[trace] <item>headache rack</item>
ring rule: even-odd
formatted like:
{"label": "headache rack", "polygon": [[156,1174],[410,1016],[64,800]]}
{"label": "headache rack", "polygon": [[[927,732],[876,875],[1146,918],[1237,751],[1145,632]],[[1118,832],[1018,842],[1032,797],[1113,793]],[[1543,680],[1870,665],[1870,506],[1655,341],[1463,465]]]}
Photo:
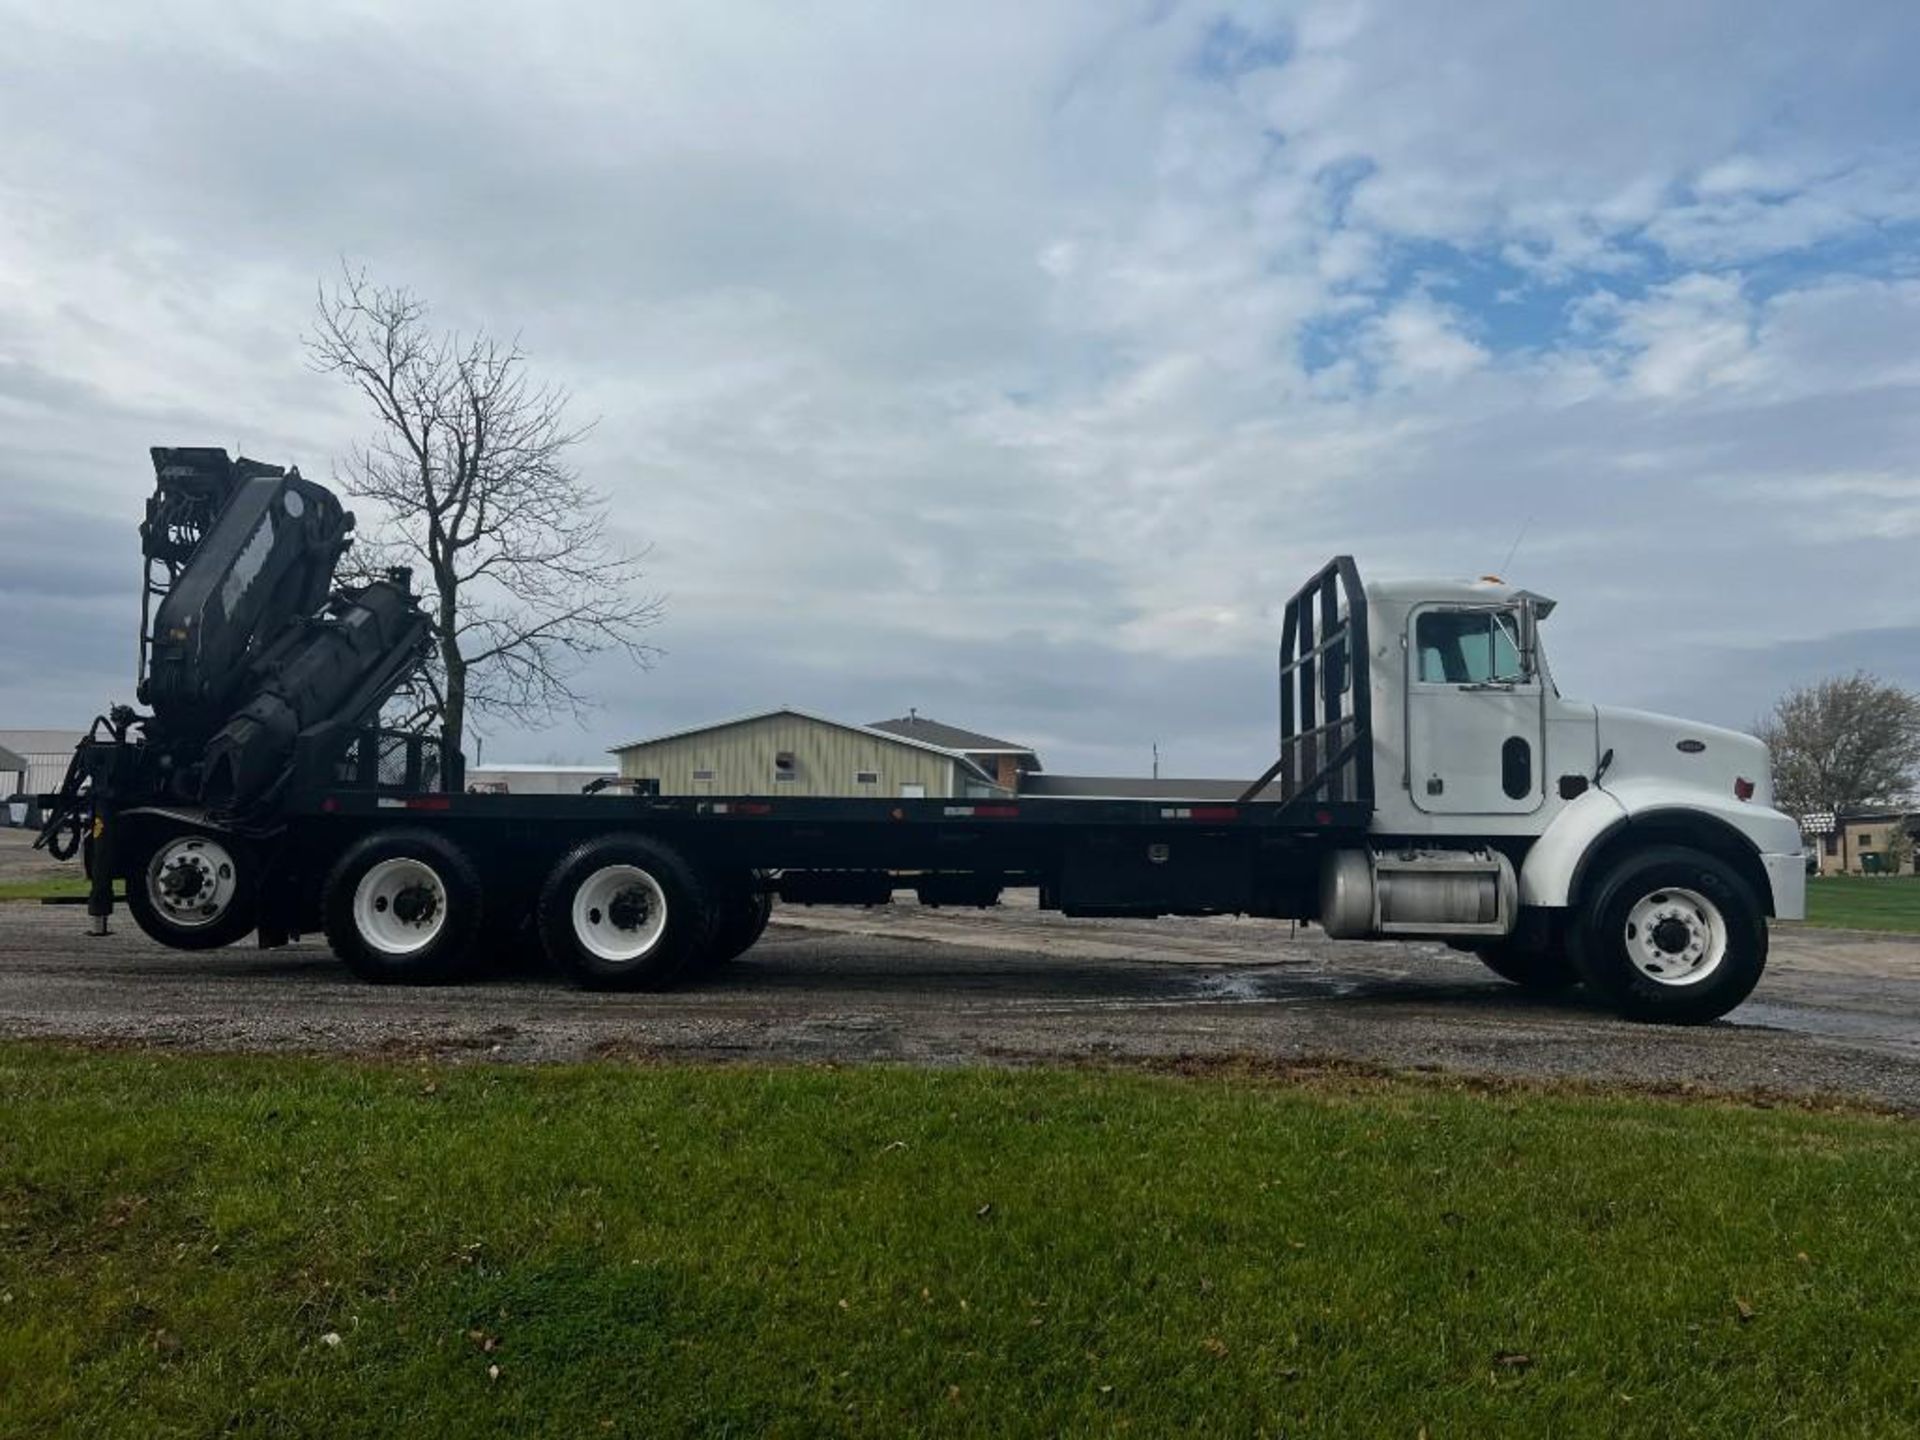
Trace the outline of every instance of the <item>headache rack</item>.
{"label": "headache rack", "polygon": [[295,805],[304,806],[330,793],[368,791],[401,796],[460,792],[464,787],[464,764],[459,756],[446,751],[437,736],[409,730],[337,725],[320,727],[314,733],[302,737],[296,748],[294,768]]}
{"label": "headache rack", "polygon": [[1304,807],[1316,805],[1372,814],[1374,790],[1367,606],[1353,557],[1342,555],[1331,560],[1286,603],[1283,619],[1279,674],[1280,752],[1272,766],[1240,796],[1243,803],[1265,800]]}

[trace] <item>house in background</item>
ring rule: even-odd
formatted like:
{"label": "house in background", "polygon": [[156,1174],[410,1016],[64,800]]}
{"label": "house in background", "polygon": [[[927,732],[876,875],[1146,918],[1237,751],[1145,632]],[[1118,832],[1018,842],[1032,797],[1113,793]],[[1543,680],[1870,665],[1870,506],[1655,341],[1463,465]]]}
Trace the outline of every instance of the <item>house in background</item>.
{"label": "house in background", "polygon": [[1037,754],[1032,748],[932,720],[910,710],[907,716],[871,723],[865,728],[923,742],[964,756],[990,776],[997,787],[1010,792],[1026,789],[1025,777],[1040,772],[1043,768]]}
{"label": "house in background", "polygon": [[[1843,812],[1832,817],[1832,826],[1822,834],[1808,834],[1808,843],[1818,861],[1819,875],[1896,873],[1888,854],[1898,831],[1904,829],[1909,837],[1920,836],[1920,812],[1882,811]],[[1910,841],[1905,862],[1898,867],[1898,873],[1910,875],[1917,873],[1913,857],[1916,846]]]}
{"label": "house in background", "polygon": [[792,708],[781,708],[614,746],[621,778],[643,793],[730,796],[780,795],[933,798],[987,798],[1011,792],[997,783],[998,768],[991,770],[964,753],[909,735],[843,722]]}

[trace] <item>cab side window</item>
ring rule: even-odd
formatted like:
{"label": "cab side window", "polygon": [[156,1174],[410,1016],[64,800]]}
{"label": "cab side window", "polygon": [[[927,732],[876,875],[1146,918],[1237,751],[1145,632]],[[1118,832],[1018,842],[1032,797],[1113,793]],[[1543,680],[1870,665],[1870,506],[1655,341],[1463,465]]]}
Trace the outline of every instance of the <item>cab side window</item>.
{"label": "cab side window", "polygon": [[1417,676],[1422,683],[1449,684],[1520,683],[1531,678],[1522,660],[1518,643],[1518,620],[1511,611],[1489,609],[1431,610],[1420,613],[1415,621],[1415,646],[1418,659]]}

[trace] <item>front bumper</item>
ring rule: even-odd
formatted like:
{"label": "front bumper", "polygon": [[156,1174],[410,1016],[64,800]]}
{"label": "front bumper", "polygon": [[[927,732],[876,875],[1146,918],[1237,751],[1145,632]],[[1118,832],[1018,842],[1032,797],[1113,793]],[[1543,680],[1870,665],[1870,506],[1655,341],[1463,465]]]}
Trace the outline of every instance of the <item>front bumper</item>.
{"label": "front bumper", "polygon": [[1796,851],[1788,853],[1762,853],[1761,858],[1772,894],[1773,917],[1778,920],[1804,920],[1805,914],[1806,880],[1804,852]]}

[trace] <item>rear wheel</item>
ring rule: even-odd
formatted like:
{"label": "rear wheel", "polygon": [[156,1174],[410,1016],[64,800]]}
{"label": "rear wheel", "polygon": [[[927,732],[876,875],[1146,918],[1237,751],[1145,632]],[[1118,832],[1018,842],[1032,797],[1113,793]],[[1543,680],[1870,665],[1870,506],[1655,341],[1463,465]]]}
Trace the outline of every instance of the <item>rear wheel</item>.
{"label": "rear wheel", "polygon": [[1750,994],[1764,971],[1769,943],[1764,914],[1751,889],[1727,863],[1710,854],[1681,846],[1658,847],[1623,859],[1599,880],[1576,928],[1575,961],[1588,984],[1630,1018],[1673,1023],[1703,1023],[1728,1013]]}
{"label": "rear wheel", "polygon": [[671,985],[711,941],[715,901],[697,871],[672,848],[645,837],[616,836],[591,841],[576,848],[559,862],[543,888],[538,908],[539,935],[551,958],[585,987],[603,989],[626,988],[661,989]]}
{"label": "rear wheel", "polygon": [[235,836],[169,828],[136,842],[126,870],[128,907],[138,925],[150,938],[176,949],[197,950],[223,947],[255,930],[258,916],[255,862],[251,847]]}
{"label": "rear wheel", "polygon": [[481,927],[481,886],[473,866],[457,846],[431,831],[398,831],[369,835],[348,849],[328,875],[323,898],[325,933],[334,952],[359,978],[376,983],[437,983],[454,977],[469,964]]}
{"label": "rear wheel", "polygon": [[718,905],[712,935],[701,957],[701,964],[711,966],[723,965],[745,954],[762,936],[769,922],[773,900],[771,893],[760,888],[761,877],[753,873],[739,877],[727,887],[727,892]]}

